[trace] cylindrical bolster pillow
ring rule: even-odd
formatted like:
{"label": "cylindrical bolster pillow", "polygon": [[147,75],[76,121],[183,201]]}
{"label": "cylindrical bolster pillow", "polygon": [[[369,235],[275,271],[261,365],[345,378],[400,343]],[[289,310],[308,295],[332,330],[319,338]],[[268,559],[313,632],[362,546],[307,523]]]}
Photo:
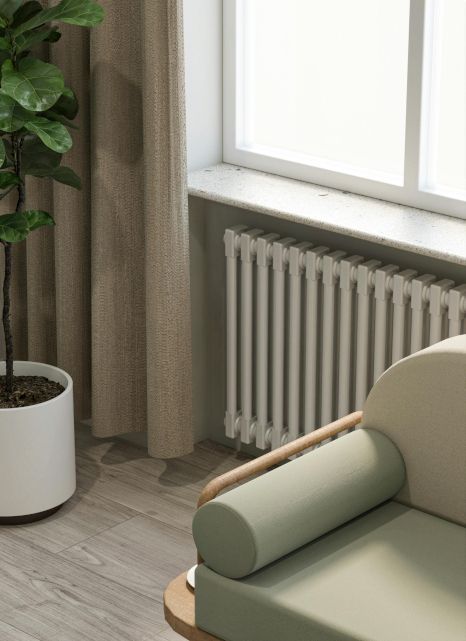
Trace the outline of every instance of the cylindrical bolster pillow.
{"label": "cylindrical bolster pillow", "polygon": [[193,520],[193,535],[198,551],[209,567],[225,577],[236,578],[244,577],[396,495],[405,481],[404,462],[396,446],[383,434],[373,430],[359,429],[319,448],[209,502],[198,510]]}

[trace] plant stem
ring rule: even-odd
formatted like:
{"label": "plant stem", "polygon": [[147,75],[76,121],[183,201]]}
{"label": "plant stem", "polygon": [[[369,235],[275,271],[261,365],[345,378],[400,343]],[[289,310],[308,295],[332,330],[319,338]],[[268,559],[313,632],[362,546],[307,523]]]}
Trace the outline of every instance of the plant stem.
{"label": "plant stem", "polygon": [[3,313],[2,317],[5,341],[6,372],[5,385],[5,393],[8,400],[10,399],[13,389],[13,339],[11,330],[10,307],[11,302],[10,297],[12,266],[12,248],[10,243],[4,242],[4,270],[3,293]]}
{"label": "plant stem", "polygon": [[[3,305],[3,312],[2,317],[5,342],[6,373],[5,382],[5,391],[7,399],[10,399],[13,391],[14,370],[13,335],[12,337],[10,312],[11,306],[11,290],[12,268],[12,244],[3,240],[4,252],[4,258]],[[21,154],[22,142],[15,134],[11,134],[11,139],[13,154],[13,159],[15,174],[21,179]],[[18,196],[16,207],[16,212],[22,211],[25,200],[25,188],[22,181],[17,187]]]}

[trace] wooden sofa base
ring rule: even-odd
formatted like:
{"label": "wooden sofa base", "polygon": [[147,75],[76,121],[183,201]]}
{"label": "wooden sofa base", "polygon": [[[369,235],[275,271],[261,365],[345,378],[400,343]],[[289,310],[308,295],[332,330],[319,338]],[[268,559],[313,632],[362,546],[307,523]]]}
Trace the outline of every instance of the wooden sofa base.
{"label": "wooden sofa base", "polygon": [[187,573],[183,573],[171,582],[166,589],[164,595],[164,612],[167,623],[172,627],[174,631],[190,641],[223,641],[196,627],[195,622],[195,615],[194,592],[186,583]]}

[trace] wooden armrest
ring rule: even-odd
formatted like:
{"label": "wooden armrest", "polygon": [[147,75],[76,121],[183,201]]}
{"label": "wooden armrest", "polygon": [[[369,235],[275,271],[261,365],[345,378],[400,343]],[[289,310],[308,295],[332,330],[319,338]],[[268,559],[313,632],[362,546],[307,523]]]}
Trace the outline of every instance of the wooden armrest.
{"label": "wooden armrest", "polygon": [[201,493],[198,502],[198,508],[215,498],[221,491],[246,479],[266,471],[276,465],[285,461],[292,456],[312,447],[325,440],[354,427],[362,421],[362,411],[350,414],[285,445],[248,462],[214,479],[207,484]]}
{"label": "wooden armrest", "polygon": [[[285,461],[290,457],[342,432],[355,427],[362,419],[362,412],[355,412],[277,449],[247,463],[214,479],[206,485],[199,498],[198,508],[217,496],[222,490]],[[195,618],[194,591],[187,585],[187,575],[184,573],[171,582],[164,594],[164,605],[165,617],[170,626],[179,634],[191,641],[222,641],[196,627]],[[202,558],[198,557],[198,563],[203,563]]]}

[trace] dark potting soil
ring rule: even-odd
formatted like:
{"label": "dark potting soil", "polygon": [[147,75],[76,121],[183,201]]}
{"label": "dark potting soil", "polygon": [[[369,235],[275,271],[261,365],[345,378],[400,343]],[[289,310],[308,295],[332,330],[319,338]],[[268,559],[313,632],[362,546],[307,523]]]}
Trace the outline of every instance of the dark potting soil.
{"label": "dark potting soil", "polygon": [[5,408],[17,408],[35,405],[49,400],[61,394],[65,388],[60,384],[44,377],[36,376],[15,376],[13,384],[13,392],[9,400],[6,398],[5,389],[5,375],[0,376],[0,409]]}

